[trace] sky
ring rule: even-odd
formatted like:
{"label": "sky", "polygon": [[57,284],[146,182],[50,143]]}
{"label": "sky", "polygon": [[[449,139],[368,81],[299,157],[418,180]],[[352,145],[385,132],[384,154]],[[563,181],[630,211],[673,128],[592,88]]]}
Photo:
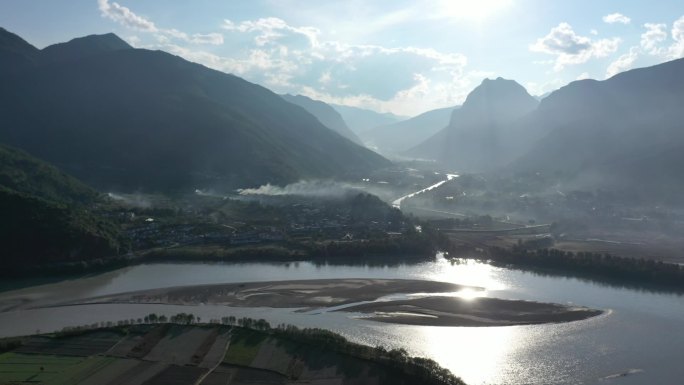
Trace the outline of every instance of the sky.
{"label": "sky", "polygon": [[215,69],[237,75],[279,93],[303,94],[324,101],[410,116],[433,109],[461,104],[469,92],[485,78],[502,77],[520,82],[532,95],[541,95],[579,79],[590,78],[602,80],[628,69],[652,65],[684,57],[684,0],[639,1],[633,0],[412,0],[305,0],[4,0],[0,0],[0,26],[19,35],[38,48],[86,35],[113,32],[137,48],[164,50]]}

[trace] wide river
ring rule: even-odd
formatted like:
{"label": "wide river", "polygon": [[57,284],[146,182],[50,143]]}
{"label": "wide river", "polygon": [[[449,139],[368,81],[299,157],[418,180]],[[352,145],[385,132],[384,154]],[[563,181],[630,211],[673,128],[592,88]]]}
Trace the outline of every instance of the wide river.
{"label": "wide river", "polygon": [[0,293],[0,305],[19,300],[47,301],[64,300],[137,290],[172,286],[230,282],[365,277],[437,280],[484,287],[486,296],[581,305],[606,310],[606,315],[578,322],[532,326],[484,327],[430,327],[383,324],[359,319],[348,313],[295,313],[292,309],[238,308],[204,305],[188,307],[160,305],[95,305],[0,312],[0,337],[58,330],[65,326],[140,317],[151,312],[174,314],[181,311],[191,312],[207,320],[227,315],[265,318],[273,324],[284,322],[296,325],[331,329],[361,343],[405,348],[411,354],[432,358],[471,384],[682,384],[684,376],[684,297],[672,294],[659,294],[612,287],[576,279],[542,276],[515,270],[504,269],[473,261],[453,264],[439,257],[436,262],[388,267],[317,265],[311,263],[167,264],[140,265],[93,276]]}

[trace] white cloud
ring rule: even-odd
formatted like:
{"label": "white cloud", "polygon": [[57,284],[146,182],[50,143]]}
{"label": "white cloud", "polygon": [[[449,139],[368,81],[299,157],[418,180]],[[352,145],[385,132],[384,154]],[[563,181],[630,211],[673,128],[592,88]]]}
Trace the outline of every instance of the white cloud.
{"label": "white cloud", "polygon": [[223,34],[217,33],[200,34],[198,33],[190,35],[181,31],[174,29],[166,29],[161,31],[165,36],[169,36],[176,39],[195,44],[202,44],[219,45],[224,43]]}
{"label": "white cloud", "polygon": [[647,29],[641,36],[640,46],[648,53],[652,55],[659,55],[662,49],[659,46],[662,42],[666,40],[668,36],[666,29],[667,28],[666,24],[645,23],[643,27]]}
{"label": "white cloud", "polygon": [[671,31],[671,35],[674,42],[668,49],[668,53],[667,55],[668,59],[675,59],[680,58],[684,56],[684,15],[677,20],[673,24]]}
{"label": "white cloud", "polygon": [[124,39],[125,41],[133,47],[135,48],[139,48],[141,45],[141,39],[136,35],[132,35],[125,38]]}
{"label": "white cloud", "polygon": [[222,28],[231,31],[235,31],[251,33],[256,32],[255,43],[260,47],[281,39],[289,34],[296,35],[306,39],[311,47],[316,47],[318,44],[318,36],[321,32],[317,29],[312,27],[293,27],[287,24],[284,20],[273,17],[262,18],[252,21],[244,21],[238,24],[228,19],[224,20]]}
{"label": "white cloud", "polygon": [[[674,21],[668,35],[668,28],[666,24],[662,23],[647,23],[643,25],[646,30],[641,36],[640,46],[644,52],[650,55],[656,56],[666,60],[672,60],[684,57],[684,16]],[[673,42],[665,43],[670,36]]]}
{"label": "white cloud", "polygon": [[606,23],[610,24],[619,23],[624,24],[628,24],[632,21],[631,20],[630,18],[620,13],[613,13],[603,17],[603,21]]}
{"label": "white cloud", "polygon": [[345,96],[334,95],[308,86],[303,87],[300,93],[312,98],[329,103],[352,106],[380,111],[406,115],[415,115],[429,109],[438,106],[453,106],[461,103],[476,84],[480,83],[483,78],[497,76],[493,73],[484,71],[473,71],[465,74],[457,81],[453,83],[447,82],[438,82],[422,74],[413,75],[414,85],[398,92],[387,100],[379,99],[367,94],[360,94]]}
{"label": "white cloud", "polygon": [[577,76],[576,80],[581,80],[590,79],[590,76],[588,72],[584,72]]}
{"label": "white cloud", "polygon": [[621,41],[620,38],[601,39],[594,41],[588,37],[577,35],[569,23],[564,22],[553,28],[546,36],[538,39],[535,43],[530,45],[529,49],[534,52],[538,52],[556,56],[554,70],[559,71],[569,65],[585,63],[592,58],[598,58],[607,56],[616,51]]}
{"label": "white cloud", "polygon": [[[192,34],[172,28],[163,28],[127,9],[118,13],[135,22],[123,22],[121,17],[114,18],[108,14],[123,7],[110,0],[98,0],[104,16],[131,28],[150,33],[142,44],[143,36],[136,40],[136,46],[164,50],[223,72],[233,73],[255,83],[261,84],[277,92],[300,93],[324,101],[404,114],[416,114],[431,109],[459,104],[484,76],[498,76],[490,72],[466,71],[468,60],[463,54],[413,46],[388,46],[369,44],[352,44],[324,37],[322,31],[314,27],[290,24],[283,19],[272,17],[240,21],[226,20],[211,33]],[[211,47],[197,47],[192,44],[211,45],[222,44],[225,49],[221,50]],[[148,25],[147,30],[136,26]]]}
{"label": "white cloud", "polygon": [[154,23],[143,17],[137,15],[128,8],[121,5],[115,2],[109,3],[109,0],[98,0],[98,5],[102,15],[127,27],[139,30],[151,32],[156,32],[157,28]]}
{"label": "white cloud", "polygon": [[606,78],[609,78],[619,73],[627,70],[632,68],[635,62],[639,56],[638,51],[638,47],[634,46],[636,47],[631,47],[629,52],[620,56],[608,66],[606,74]]}
{"label": "white cloud", "polygon": [[331,82],[332,78],[331,77],[331,73],[328,71],[326,71],[322,73],[318,80],[318,82],[324,85],[325,85]]}
{"label": "white cloud", "polygon": [[153,33],[159,42],[165,43],[172,39],[176,39],[195,44],[205,44],[218,45],[223,44],[223,35],[216,33],[187,35],[189,34],[175,29],[165,29],[159,28],[151,21],[146,18],[136,14],[128,8],[115,2],[109,2],[109,0],[98,0],[98,6],[101,12],[102,16],[117,22],[128,28]]}
{"label": "white cloud", "polygon": [[237,42],[236,46],[251,47],[249,53],[243,50],[234,52],[232,61],[223,67],[256,83],[261,83],[280,92],[301,93],[314,98],[330,102],[404,113],[419,112],[439,106],[454,105],[461,102],[473,85],[469,74],[463,74],[468,59],[462,54],[442,52],[434,49],[408,46],[404,47],[389,47],[367,44],[350,44],[322,38],[321,31],[312,27],[290,25],[282,19],[272,17],[238,22],[226,19],[221,27],[230,33],[226,39]]}

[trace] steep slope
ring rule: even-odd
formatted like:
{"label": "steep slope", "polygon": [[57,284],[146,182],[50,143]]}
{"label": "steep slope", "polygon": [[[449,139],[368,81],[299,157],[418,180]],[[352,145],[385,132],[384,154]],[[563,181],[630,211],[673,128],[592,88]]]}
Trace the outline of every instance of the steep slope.
{"label": "steep slope", "polygon": [[321,101],[315,100],[302,95],[293,95],[287,94],[281,96],[286,100],[291,103],[299,106],[303,108],[318,119],[322,124],[357,144],[362,144],[358,136],[352,131],[351,131],[342,117],[337,111],[327,104]]}
{"label": "steep slope", "polygon": [[370,110],[355,107],[333,104],[332,107],[339,112],[352,131],[359,135],[368,130],[380,126],[395,123],[409,118],[388,113],[380,113]]}
{"label": "steep slope", "polygon": [[0,222],[0,243],[3,249],[0,267],[5,272],[24,269],[36,264],[77,260],[83,260],[116,255],[119,247],[118,232],[113,224],[92,214],[89,208],[99,200],[99,194],[76,180],[53,167],[19,150],[0,145],[0,211],[2,215]]}
{"label": "steep slope", "polygon": [[363,132],[360,136],[364,143],[371,148],[377,148],[380,153],[387,154],[395,154],[403,152],[421,143],[448,125],[453,111],[454,107],[431,110],[412,118],[392,124],[376,127]]}
{"label": "steep slope", "polygon": [[40,53],[38,49],[27,42],[20,37],[0,27],[0,79],[10,78],[18,76],[24,68],[32,66],[36,61]]}
{"label": "steep slope", "polygon": [[[527,123],[530,129],[546,133],[526,154],[512,164],[513,169],[553,172],[562,171],[578,175],[578,181],[586,184],[643,187],[649,189],[662,188],[675,182],[680,186],[684,185],[684,170],[681,166],[679,152],[684,146],[684,59],[680,59],[652,67],[633,70],[619,74],[605,81],[586,80],[574,82],[545,98]],[[652,181],[670,181],[664,184]]]}
{"label": "steep slope", "polygon": [[494,80],[486,79],[468,95],[462,107],[453,111],[449,125],[427,140],[406,153],[411,156],[437,160],[444,165],[459,171],[484,171],[493,169],[505,163],[516,149],[517,144],[510,140],[512,135],[511,125],[536,108],[538,103],[523,87],[514,81],[498,78]]}
{"label": "steep slope", "polygon": [[[247,187],[268,183],[279,184],[311,177],[323,177],[365,171],[388,165],[388,161],[373,152],[355,144],[326,128],[316,118],[266,89],[234,76],[209,69],[163,52],[116,47],[71,60],[45,60],[25,71],[27,75],[10,78],[0,90],[0,141],[22,148],[91,184],[106,189],[161,191],[191,191],[197,188],[230,188]],[[89,46],[111,48],[112,35],[104,35],[102,44],[94,44],[95,36],[86,38]],[[80,52],[66,44],[59,47],[59,52]],[[0,49],[0,64],[6,55]],[[83,43],[77,39],[70,44]]]}

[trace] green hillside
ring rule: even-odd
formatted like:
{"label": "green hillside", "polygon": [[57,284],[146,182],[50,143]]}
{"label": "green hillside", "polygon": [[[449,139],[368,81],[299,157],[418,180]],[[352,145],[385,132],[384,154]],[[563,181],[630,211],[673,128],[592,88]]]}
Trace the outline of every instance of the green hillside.
{"label": "green hillside", "polygon": [[115,255],[119,249],[118,231],[114,224],[91,213],[91,208],[99,199],[99,194],[75,179],[61,172],[55,168],[21,151],[0,145],[0,211],[2,215],[0,222],[0,243],[3,249],[0,264],[5,273],[39,264],[80,260],[86,260]]}

